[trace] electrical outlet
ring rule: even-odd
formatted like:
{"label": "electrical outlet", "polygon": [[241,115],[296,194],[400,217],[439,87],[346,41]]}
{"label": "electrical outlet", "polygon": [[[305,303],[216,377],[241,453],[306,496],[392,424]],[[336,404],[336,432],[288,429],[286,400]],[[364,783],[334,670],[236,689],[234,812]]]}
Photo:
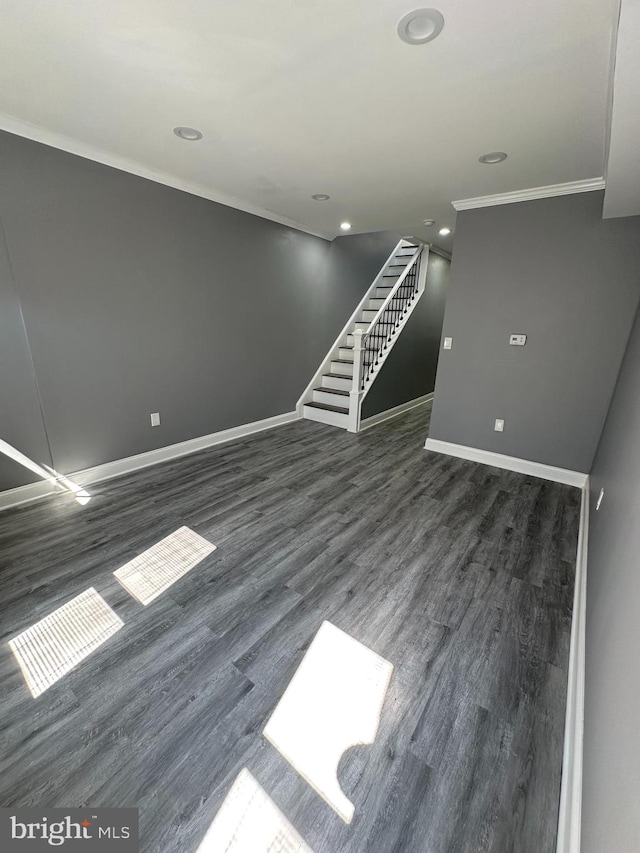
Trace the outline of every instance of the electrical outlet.
{"label": "electrical outlet", "polygon": [[502,419],[496,419],[495,422],[494,430],[498,432],[503,432],[504,430],[504,425],[505,421]]}
{"label": "electrical outlet", "polygon": [[511,334],[510,337],[509,344],[513,346],[523,346],[526,344],[527,336],[526,334]]}
{"label": "electrical outlet", "polygon": [[596,503],[596,508],[595,506],[596,511],[599,510],[602,503],[604,497],[605,491],[604,487],[602,487],[600,491],[599,496]]}
{"label": "electrical outlet", "polygon": [[160,425],[160,414],[158,413],[151,413],[150,417],[151,421],[151,425],[152,427],[156,427]]}
{"label": "electrical outlet", "polygon": [[452,348],[452,337],[445,337],[443,343],[443,348],[449,350],[453,349]]}

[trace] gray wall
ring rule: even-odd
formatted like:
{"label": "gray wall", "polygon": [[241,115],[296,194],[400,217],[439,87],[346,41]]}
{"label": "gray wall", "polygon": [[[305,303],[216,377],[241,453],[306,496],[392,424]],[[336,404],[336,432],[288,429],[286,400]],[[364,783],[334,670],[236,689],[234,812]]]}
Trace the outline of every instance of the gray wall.
{"label": "gray wall", "polygon": [[[0,377],[0,434],[33,458],[66,473],[252,421],[290,411],[399,237],[388,233],[341,237],[332,243],[268,221],[0,131],[0,213],[7,242],[0,241],[1,372]],[[3,459],[0,463],[0,490],[32,481],[31,475]],[[28,343],[33,357],[53,458],[49,456],[31,368]],[[160,411],[162,426],[151,429],[148,414]],[[20,317],[20,306],[26,323],[28,345]]]}
{"label": "gray wall", "polygon": [[[640,668],[638,661],[640,646],[640,315],[635,323],[591,474],[591,500],[587,583],[586,672],[582,853],[625,853],[640,850],[640,738],[638,734],[638,716],[640,705]],[[606,492],[600,510],[595,512],[595,502],[602,486]],[[635,274],[640,278],[640,265]]]}
{"label": "gray wall", "polygon": [[[35,461],[52,466],[52,461],[48,448],[45,429],[39,405],[35,378],[18,300],[14,285],[2,224],[0,219],[0,437]],[[36,481],[38,477],[0,453],[0,489],[6,489]]]}
{"label": "gray wall", "polygon": [[436,254],[430,252],[425,291],[383,366],[363,403],[362,418],[366,418],[427,394],[434,390],[441,334],[449,276],[450,261]]}
{"label": "gray wall", "polygon": [[[459,212],[443,333],[453,337],[453,350],[442,352],[438,367],[430,437],[580,471],[590,470],[640,294],[640,218],[601,220],[602,192],[593,192]],[[508,346],[509,333],[528,333],[525,348]],[[505,433],[493,432],[495,418],[506,419]]]}
{"label": "gray wall", "polygon": [[352,301],[350,312],[341,317],[341,322],[334,336],[334,340],[374,279],[402,236],[395,232],[383,231],[364,234],[338,237],[331,243],[327,258],[326,275],[332,289],[337,288]]}

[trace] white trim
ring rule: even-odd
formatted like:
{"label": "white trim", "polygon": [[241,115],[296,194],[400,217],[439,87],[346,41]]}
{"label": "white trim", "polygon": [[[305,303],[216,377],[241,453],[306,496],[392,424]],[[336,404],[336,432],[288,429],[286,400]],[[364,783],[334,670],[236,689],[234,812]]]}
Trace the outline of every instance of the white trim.
{"label": "white trim", "polygon": [[449,261],[452,259],[452,254],[448,251],[432,244],[429,245],[430,252],[434,253],[440,256]]}
{"label": "white trim", "polygon": [[359,431],[367,429],[385,421],[396,417],[412,409],[430,402],[433,398],[433,392],[427,394],[404,403],[369,417],[361,421]]}
{"label": "white trim", "polygon": [[48,482],[41,481],[35,483],[22,486],[0,492],[0,511],[36,500],[40,499],[56,492],[56,489]]}
{"label": "white trim", "polygon": [[166,461],[196,452],[200,450],[295,421],[299,419],[297,412],[288,412],[283,414],[192,439],[87,469],[71,475],[74,481],[83,485],[108,479]]}
{"label": "white trim", "polygon": [[0,113],[0,128],[11,133],[90,160],[164,185],[289,227],[329,241],[333,239],[334,235],[313,230],[300,223],[266,209],[253,205],[235,197],[207,188],[201,185],[187,182],[174,175],[148,167],[138,162],[104,150],[87,143],[41,127],[5,113]]}
{"label": "white trim", "polygon": [[[421,245],[411,258],[410,262],[406,265],[401,274],[393,286],[390,292],[384,300],[382,305],[378,308],[376,313],[370,323],[369,329],[372,329],[378,322],[395,296],[398,291],[402,286],[410,271],[416,264],[423,254],[426,247],[427,250],[427,260],[428,258],[429,245]],[[376,280],[377,281],[383,273],[382,269]],[[426,280],[426,266],[423,273]]]}
{"label": "white trim", "polygon": [[[74,482],[83,486],[116,477],[166,461],[178,458],[218,444],[224,443],[295,421],[299,419],[297,412],[293,411],[192,439],[133,456],[113,461],[77,472],[70,475]],[[54,490],[48,483],[36,483],[0,493],[0,510],[50,495]]]}
{"label": "white trim", "polygon": [[372,294],[383,276],[384,272],[406,240],[402,238],[396,245],[357,306],[331,347],[317,370],[297,401],[296,408],[300,416],[302,416],[304,404],[312,401],[312,392],[324,373],[329,372],[330,362],[339,358],[339,349],[350,332],[353,325],[358,319],[362,311],[368,304]]}
{"label": "white trim", "polygon": [[453,201],[452,205],[457,211],[520,202],[584,192],[601,190],[605,189],[605,181],[603,177],[576,181],[540,187],[526,189],[492,195]]}
{"label": "white trim", "polygon": [[435,439],[427,438],[425,445],[425,449],[492,466],[582,488],[587,481],[588,475],[584,473],[527,460]]}
{"label": "white trim", "polygon": [[582,494],[571,630],[562,773],[559,817],[556,853],[580,853],[584,717],[586,620],[587,570],[590,492],[588,476]]}

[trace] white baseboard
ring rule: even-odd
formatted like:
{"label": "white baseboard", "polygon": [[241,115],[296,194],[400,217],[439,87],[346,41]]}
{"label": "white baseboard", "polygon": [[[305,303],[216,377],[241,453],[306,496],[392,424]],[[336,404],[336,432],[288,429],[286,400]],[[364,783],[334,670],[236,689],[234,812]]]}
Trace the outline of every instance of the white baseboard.
{"label": "white baseboard", "polygon": [[[67,475],[75,483],[83,486],[109,479],[223,443],[237,439],[292,422],[299,419],[297,412],[293,411],[196,438],[100,465]],[[38,499],[53,493],[54,489],[49,483],[41,482],[9,490],[0,493],[0,510]]]}
{"label": "white baseboard", "polygon": [[418,406],[425,404],[433,399],[433,392],[430,393],[374,415],[361,421],[360,426],[360,431],[367,429],[387,420],[395,417]]}
{"label": "white baseboard", "polygon": [[587,474],[497,453],[430,438],[426,438],[425,449],[516,472],[538,477],[556,482],[583,488],[588,478]]}
{"label": "white baseboard", "polygon": [[584,717],[586,620],[587,570],[590,492],[588,476],[582,490],[582,496],[572,617],[564,739],[560,807],[556,853],[580,853]]}
{"label": "white baseboard", "polygon": [[426,449],[565,484],[580,487],[582,492],[569,657],[560,804],[556,853],[580,853],[583,750],[586,622],[587,570],[589,516],[589,475],[581,473],[429,438],[424,445]]}
{"label": "white baseboard", "polygon": [[43,481],[22,486],[0,492],[0,511],[45,497],[53,493],[55,489],[50,483]]}

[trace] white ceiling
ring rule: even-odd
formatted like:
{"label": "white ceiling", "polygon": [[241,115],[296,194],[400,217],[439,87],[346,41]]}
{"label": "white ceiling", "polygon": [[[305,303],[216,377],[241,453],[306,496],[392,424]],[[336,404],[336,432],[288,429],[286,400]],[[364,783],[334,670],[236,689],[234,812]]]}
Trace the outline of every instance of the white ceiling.
{"label": "white ceiling", "polygon": [[[79,0],[3,0],[0,39],[0,127],[127,169],[333,238],[343,218],[352,221],[354,233],[392,228],[432,240],[435,230],[420,225],[429,216],[440,225],[454,225],[452,201],[603,176],[611,46],[618,0],[430,0],[445,16],[444,30],[436,40],[420,46],[406,45],[396,35],[397,20],[420,4],[409,0],[110,0],[102,3]],[[199,128],[205,137],[198,143],[180,141],[171,131],[176,124]],[[509,153],[502,165],[480,166],[478,156],[493,149]],[[309,196],[322,191],[332,195],[329,202],[313,202]],[[452,239],[435,237],[436,244],[450,249]]]}

